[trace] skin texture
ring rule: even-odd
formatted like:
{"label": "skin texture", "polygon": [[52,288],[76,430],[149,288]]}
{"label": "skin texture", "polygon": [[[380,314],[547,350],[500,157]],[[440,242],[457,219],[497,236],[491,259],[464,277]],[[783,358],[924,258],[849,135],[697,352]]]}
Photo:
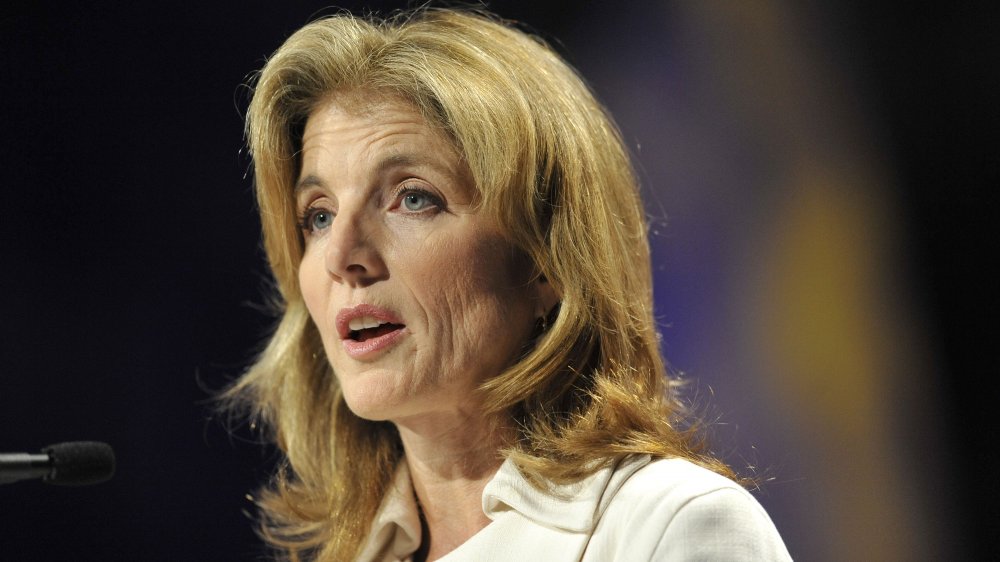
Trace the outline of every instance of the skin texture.
{"label": "skin texture", "polygon": [[[448,552],[488,523],[480,507],[480,491],[502,462],[496,453],[503,443],[503,432],[483,416],[474,389],[518,359],[530,337],[535,323],[557,300],[548,284],[538,280],[529,261],[507,241],[504,232],[473,205],[476,192],[469,171],[447,138],[431,127],[411,105],[395,99],[361,94],[339,96],[322,104],[309,116],[303,137],[302,164],[295,197],[307,245],[298,275],[304,299],[352,412],[367,419],[391,421],[398,427],[427,526],[421,553],[432,559]],[[390,345],[361,357],[349,355],[335,324],[339,311],[364,304],[388,311],[405,326]]]}

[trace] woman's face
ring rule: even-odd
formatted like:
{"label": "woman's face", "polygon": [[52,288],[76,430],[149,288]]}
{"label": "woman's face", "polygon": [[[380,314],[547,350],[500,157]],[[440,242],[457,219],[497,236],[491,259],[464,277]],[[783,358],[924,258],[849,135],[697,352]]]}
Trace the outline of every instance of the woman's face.
{"label": "woman's face", "polygon": [[363,99],[353,95],[349,102],[327,101],[309,116],[303,136],[302,164],[295,195],[305,239],[305,251],[299,272],[301,291],[350,408],[359,416],[370,419],[399,421],[420,416],[476,414],[473,389],[517,360],[539,314],[546,309],[538,300],[548,285],[534,281],[529,261],[509,244],[500,229],[472,205],[475,191],[469,170],[447,140],[432,128],[411,105],[391,98]]}

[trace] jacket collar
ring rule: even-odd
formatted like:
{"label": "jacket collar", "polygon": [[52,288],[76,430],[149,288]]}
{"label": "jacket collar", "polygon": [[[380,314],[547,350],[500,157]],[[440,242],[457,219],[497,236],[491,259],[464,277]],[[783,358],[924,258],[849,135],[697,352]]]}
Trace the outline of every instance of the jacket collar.
{"label": "jacket collar", "polygon": [[418,509],[407,464],[405,458],[400,460],[393,480],[372,523],[371,529],[357,561],[406,560],[419,546],[421,538],[421,526]]}
{"label": "jacket collar", "polygon": [[490,519],[494,519],[504,511],[513,510],[541,525],[576,533],[591,533],[607,506],[618,490],[631,475],[649,462],[649,456],[634,456],[599,469],[590,476],[574,483],[561,485],[551,484],[543,491],[533,486],[509,458],[505,461],[496,475],[485,487],[483,495],[483,511]]}
{"label": "jacket collar", "polygon": [[[561,485],[550,484],[545,490],[541,490],[530,483],[511,460],[507,459],[484,489],[482,500],[483,511],[493,521],[507,511],[514,511],[540,525],[569,532],[590,534],[618,490],[633,473],[649,463],[649,456],[630,456],[598,470],[588,477],[574,483]],[[405,560],[419,547],[421,536],[419,514],[406,461],[401,459],[392,483],[387,491],[358,560],[362,561]]]}

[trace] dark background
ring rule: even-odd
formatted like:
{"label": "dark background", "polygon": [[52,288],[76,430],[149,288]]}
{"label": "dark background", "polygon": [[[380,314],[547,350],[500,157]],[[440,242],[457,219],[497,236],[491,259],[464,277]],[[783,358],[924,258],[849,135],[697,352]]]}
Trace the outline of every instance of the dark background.
{"label": "dark background", "polygon": [[[52,442],[101,439],[116,448],[119,470],[112,482],[86,488],[58,488],[31,481],[0,487],[0,560],[253,560],[265,552],[253,534],[246,494],[266,479],[274,455],[240,425],[231,431],[212,410],[211,396],[244,367],[270,323],[257,308],[267,284],[241,131],[246,78],[290,33],[319,13],[323,4],[308,2],[129,3],[4,3],[0,11],[0,337],[0,451],[33,452]],[[946,445],[925,452],[947,460],[956,481],[943,483],[942,492],[957,497],[955,512],[941,514],[969,558],[996,550],[998,463],[994,435],[997,328],[995,211],[997,204],[997,9],[968,5],[919,12],[906,3],[808,3],[824,25],[831,56],[843,61],[866,93],[865,105],[884,131],[882,148],[894,163],[912,286],[939,364],[933,399],[942,406]],[[642,21],[642,2],[628,4],[635,24],[622,24],[610,2],[493,2],[491,7],[505,17],[525,21],[550,40],[592,81],[598,93],[613,87],[588,74],[588,57],[599,52],[599,40],[666,41]],[[795,549],[796,537],[786,537],[795,558],[818,559],[821,553]],[[406,2],[364,2],[375,10],[405,6]],[[780,490],[761,500],[780,503]]]}

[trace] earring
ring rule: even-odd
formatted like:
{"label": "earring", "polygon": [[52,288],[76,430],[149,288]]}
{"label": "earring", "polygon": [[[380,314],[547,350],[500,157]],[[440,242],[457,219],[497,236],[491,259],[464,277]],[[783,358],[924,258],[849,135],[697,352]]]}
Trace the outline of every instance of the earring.
{"label": "earring", "polygon": [[539,334],[544,334],[547,330],[549,325],[548,322],[548,315],[543,313],[541,316],[536,319],[536,325],[538,326],[538,330]]}
{"label": "earring", "polygon": [[550,325],[558,316],[561,306],[561,302],[557,302],[550,310],[540,310],[539,315],[536,319],[536,326],[539,330],[539,333],[543,333],[547,331]]}

